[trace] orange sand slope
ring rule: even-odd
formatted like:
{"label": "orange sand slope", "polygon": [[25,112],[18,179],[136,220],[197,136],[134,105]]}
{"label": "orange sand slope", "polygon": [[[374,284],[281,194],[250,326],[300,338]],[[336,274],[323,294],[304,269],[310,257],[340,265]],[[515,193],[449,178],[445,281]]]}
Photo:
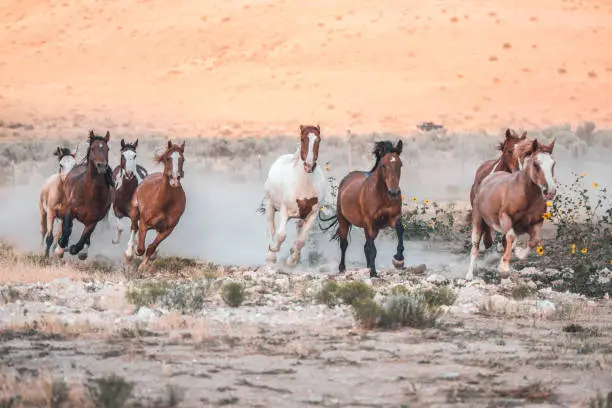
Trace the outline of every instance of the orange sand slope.
{"label": "orange sand slope", "polygon": [[612,2],[601,0],[489,0],[485,1],[347,0],[321,1],[275,0],[171,1],[163,0],[8,0],[0,2],[0,120],[54,123],[57,133],[68,127],[87,128],[96,124],[110,128],[163,129],[183,136],[220,134],[227,136],[296,133],[299,123],[319,122],[326,133],[386,131],[393,132],[413,131],[418,122],[432,120],[454,130],[483,128],[496,131],[502,126],[528,127],[593,119],[600,127],[612,125],[612,115],[607,109],[612,93]]}

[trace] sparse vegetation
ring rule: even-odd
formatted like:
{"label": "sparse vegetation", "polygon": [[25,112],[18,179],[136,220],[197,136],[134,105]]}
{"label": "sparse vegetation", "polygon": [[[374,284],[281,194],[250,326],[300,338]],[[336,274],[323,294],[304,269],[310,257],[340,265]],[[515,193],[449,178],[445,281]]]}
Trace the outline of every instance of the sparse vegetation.
{"label": "sparse vegetation", "polygon": [[327,281],[315,296],[315,301],[326,305],[331,308],[342,303],[351,306],[365,299],[372,299],[376,292],[367,284],[361,281],[352,281],[339,284],[334,281]]}
{"label": "sparse vegetation", "polygon": [[241,305],[245,299],[245,292],[244,287],[241,283],[235,282],[229,282],[222,287],[221,292],[222,298],[227,305],[231,307],[237,307]]}
{"label": "sparse vegetation", "polygon": [[200,311],[204,306],[205,301],[213,293],[216,288],[217,284],[216,280],[212,278],[195,278],[187,280],[170,282],[163,280],[154,280],[142,282],[126,292],[126,297],[128,301],[138,307],[160,305],[170,310],[177,310],[183,313]]}
{"label": "sparse vegetation", "polygon": [[123,377],[112,374],[112,375],[92,380],[86,387],[88,396],[94,404],[96,408],[123,408],[131,395],[134,387],[134,383],[126,381]]}
{"label": "sparse vegetation", "polygon": [[597,395],[589,400],[589,408],[612,408],[612,391],[611,391],[605,396],[598,392]]}

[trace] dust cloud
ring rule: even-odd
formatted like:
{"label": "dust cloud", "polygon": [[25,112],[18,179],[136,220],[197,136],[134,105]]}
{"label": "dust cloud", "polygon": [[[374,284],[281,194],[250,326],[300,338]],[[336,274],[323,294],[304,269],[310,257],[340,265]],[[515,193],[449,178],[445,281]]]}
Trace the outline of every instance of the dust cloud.
{"label": "dust cloud", "polygon": [[[245,141],[231,140],[221,143],[204,139],[188,139],[183,184],[187,197],[187,208],[176,229],[159,247],[159,255],[189,257],[227,265],[257,266],[264,263],[268,243],[266,216],[255,214],[263,197],[263,184],[270,165],[281,154],[294,152],[298,142],[288,137],[273,143],[250,138],[251,150],[244,150]],[[404,144],[401,187],[404,195],[434,201],[467,201],[475,170],[483,160],[497,157],[496,144],[503,140],[502,135],[488,135],[482,132],[469,134],[428,133],[402,137]],[[14,181],[0,187],[0,238],[13,244],[22,250],[39,251],[41,242],[38,198],[44,179],[57,170],[50,152],[45,161],[23,160],[16,166]],[[588,182],[595,181],[602,187],[609,187],[611,166],[609,162],[612,132],[599,130],[586,141],[566,126],[528,133],[548,144],[555,136],[556,177],[560,183],[572,182],[571,172],[588,174]],[[320,165],[328,165],[328,176],[335,177],[336,183],[350,170],[368,170],[373,164],[371,153],[373,141],[387,139],[396,142],[400,136],[388,135],[370,135],[352,138],[349,169],[349,151],[346,139],[329,137],[322,142],[319,158]],[[426,242],[405,242],[406,263],[410,265],[425,264],[432,268],[461,276],[467,266],[467,257],[453,254],[446,248]],[[123,231],[120,244],[114,246],[111,241],[115,233],[116,222],[111,210],[109,217],[98,224],[91,240],[90,257],[103,256],[120,262],[129,237],[129,219],[122,219]],[[316,226],[295,270],[307,270],[310,266],[309,253],[316,250],[322,257],[324,267],[318,270],[336,272],[339,258],[338,243],[317,231]],[[365,267],[363,246],[366,241],[360,228],[352,230],[347,257],[347,267]],[[377,240],[377,268],[389,267],[396,244],[395,238],[381,235]],[[162,169],[150,160],[156,147],[163,146],[163,140],[148,140],[139,146],[138,163],[146,167],[150,173]],[[288,223],[288,236],[278,258],[280,268],[295,238],[295,221]],[[111,166],[119,163],[118,143],[116,139],[111,146]],[[76,221],[70,243],[76,242],[82,230],[82,225]],[[146,242],[153,241],[155,231],[149,231]]]}

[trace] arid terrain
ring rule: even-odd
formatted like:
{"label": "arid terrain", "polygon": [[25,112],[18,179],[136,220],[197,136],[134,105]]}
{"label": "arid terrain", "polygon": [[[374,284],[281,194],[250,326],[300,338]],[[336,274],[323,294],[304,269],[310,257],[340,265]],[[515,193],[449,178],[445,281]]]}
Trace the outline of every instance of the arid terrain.
{"label": "arid terrain", "polygon": [[[605,407],[593,401],[612,391],[612,255],[600,243],[610,241],[610,225],[598,218],[575,226],[559,238],[557,217],[544,223],[545,253],[518,262],[511,280],[498,281],[495,267],[500,255],[494,248],[484,253],[473,285],[464,282],[467,264],[465,219],[470,186],[479,163],[498,156],[497,147],[507,126],[554,145],[556,179],[567,186],[578,176],[589,200],[581,198],[582,187],[558,191],[563,198],[573,196],[572,209],[608,208],[612,150],[612,116],[607,110],[612,92],[612,5],[604,0],[403,1],[346,0],[308,4],[295,1],[163,2],[159,0],[58,2],[26,0],[0,3],[0,397],[0,408],[43,407],[451,407]],[[147,277],[136,277],[137,260],[127,264],[122,257],[128,238],[128,221],[119,245],[110,243],[116,225],[112,215],[97,226],[87,260],[42,258],[38,198],[44,179],[58,170],[53,151],[60,145],[78,149],[77,158],[84,157],[88,129],[111,134],[110,165],[119,165],[119,140],[139,141],[137,162],[153,172],[161,169],[151,158],[169,138],[187,143],[184,180],[188,206],[174,233],[159,247],[159,257]],[[407,270],[392,269],[395,235],[383,234],[377,238],[379,279],[368,279],[363,252],[364,236],[359,228],[352,232],[345,275],[338,276],[339,244],[315,228],[296,268],[282,266],[296,234],[292,224],[276,265],[264,264],[267,245],[265,218],[255,213],[262,200],[264,179],[273,159],[296,150],[299,125],[320,123],[323,135],[319,158],[332,187],[350,170],[371,168],[374,140],[404,140],[402,183],[406,215],[411,225],[405,249]],[[576,243],[592,242],[574,257],[554,242],[570,242],[576,230]],[[444,127],[429,132],[416,127],[427,120]],[[83,228],[77,222],[70,243],[75,241]],[[575,259],[593,267],[585,273]],[[332,193],[324,203],[334,206]]]}

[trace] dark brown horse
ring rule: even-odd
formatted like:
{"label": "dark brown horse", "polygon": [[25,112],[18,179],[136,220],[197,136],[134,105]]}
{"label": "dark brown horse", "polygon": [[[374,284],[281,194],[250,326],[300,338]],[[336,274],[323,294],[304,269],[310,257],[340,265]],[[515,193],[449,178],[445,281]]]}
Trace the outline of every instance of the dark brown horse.
{"label": "dark brown horse", "polygon": [[377,252],[374,242],[380,230],[386,227],[395,227],[398,239],[397,252],[393,258],[394,265],[398,268],[402,268],[404,263],[403,244],[404,227],[400,219],[402,206],[401,191],[399,187],[402,163],[400,156],[403,145],[401,139],[395,147],[390,141],[376,142],[373,152],[376,159],[374,166],[369,172],[359,171],[353,171],[343,178],[338,188],[336,215],[326,219],[319,216],[320,221],[333,221],[330,225],[321,228],[326,231],[336,224],[339,224],[334,238],[340,240],[341,258],[339,265],[339,273],[346,271],[345,256],[348,245],[348,235],[352,225],[364,228],[366,239],[364,249],[367,265],[370,270],[370,277],[376,277],[375,259]]}
{"label": "dark brown horse", "polygon": [[546,200],[552,199],[556,193],[556,183],[554,175],[555,161],[552,156],[554,141],[548,146],[541,145],[536,138],[531,144],[531,148],[526,152],[525,167],[519,171],[514,173],[498,172],[493,173],[484,178],[476,194],[473,205],[472,226],[472,249],[469,269],[465,280],[472,280],[475,261],[478,255],[480,241],[485,227],[494,229],[505,235],[507,241],[504,253],[499,265],[500,277],[506,277],[511,269],[509,263],[514,244],[518,235],[528,233],[530,237],[529,247],[523,249],[515,248],[515,255],[522,260],[532,248],[540,244],[540,232],[543,222],[543,215],[546,211]]}
{"label": "dark brown horse", "polygon": [[[500,143],[497,150],[501,151],[501,156],[497,159],[488,160],[481,164],[476,171],[475,178],[470,191],[470,202],[472,206],[478,188],[485,177],[494,172],[506,172],[511,173],[519,170],[522,166],[524,156],[520,158],[516,147],[518,143],[530,143],[531,139],[527,138],[525,131],[520,137],[514,132],[507,128],[504,142]],[[493,243],[492,232],[488,227],[483,230],[483,239],[486,250],[491,247]],[[505,238],[502,237],[502,242],[505,246]],[[468,223],[472,221],[468,218]]]}
{"label": "dark brown horse", "polygon": [[132,206],[130,211],[131,225],[131,234],[125,254],[127,260],[131,260],[137,232],[138,234],[138,245],[136,251],[137,256],[145,255],[145,241],[147,231],[153,229],[158,233],[155,239],[146,249],[146,256],[139,267],[139,271],[143,271],[146,267],[148,261],[154,257],[159,244],[170,235],[179,221],[185,209],[186,203],[186,196],[180,181],[184,176],[183,166],[185,141],[180,145],[175,145],[169,140],[165,151],[154,159],[159,163],[163,163],[164,172],[149,174],[137,188],[132,199]]}
{"label": "dark brown horse", "polygon": [[83,260],[87,258],[90,244],[90,238],[98,222],[106,216],[109,210],[114,192],[111,169],[108,164],[108,159],[110,134],[107,130],[105,137],[95,135],[92,129],[89,134],[88,147],[85,161],[74,167],[68,174],[64,182],[64,203],[58,213],[63,217],[62,232],[56,253],[61,257],[65,248],[68,244],[72,230],[74,218],[85,225],[84,229],[78,242],[70,247],[69,251],[71,255],[79,255],[79,259]]}
{"label": "dark brown horse", "polygon": [[121,222],[121,218],[129,217],[132,197],[141,181],[148,175],[146,169],[136,163],[138,139],[132,144],[126,142],[121,138],[121,154],[120,165],[115,168],[113,172],[113,178],[116,190],[113,201],[113,212],[116,219],[117,229],[115,238],[112,240],[113,244],[118,244],[123,230]]}

